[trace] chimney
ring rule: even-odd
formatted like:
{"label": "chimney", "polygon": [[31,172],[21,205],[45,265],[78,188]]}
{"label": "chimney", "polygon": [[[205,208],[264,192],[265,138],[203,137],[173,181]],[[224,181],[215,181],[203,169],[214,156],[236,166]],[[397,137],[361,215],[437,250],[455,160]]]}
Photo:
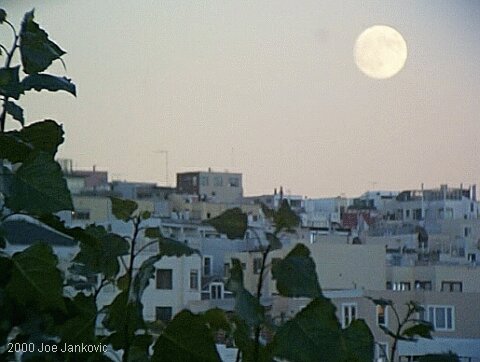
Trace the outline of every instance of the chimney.
{"label": "chimney", "polygon": [[93,173],[97,172],[96,171],[96,165],[93,165]]}

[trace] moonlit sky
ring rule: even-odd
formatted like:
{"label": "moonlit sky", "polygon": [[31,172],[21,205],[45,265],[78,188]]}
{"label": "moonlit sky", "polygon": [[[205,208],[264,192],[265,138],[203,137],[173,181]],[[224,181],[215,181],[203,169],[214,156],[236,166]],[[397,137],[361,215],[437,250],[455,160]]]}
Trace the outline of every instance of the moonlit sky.
{"label": "moonlit sky", "polygon": [[[480,179],[480,3],[476,1],[271,1],[134,1],[118,0],[46,1],[0,0],[11,22],[19,24],[24,12],[36,7],[36,20],[68,54],[64,58],[68,75],[77,84],[78,98],[63,93],[31,93],[22,99],[28,121],[51,117],[65,124],[66,139],[58,156],[74,159],[74,165],[108,170],[113,178],[164,183],[165,177],[165,156],[155,151],[169,150],[170,185],[174,183],[174,173],[192,170],[229,170],[243,173],[245,194],[268,193],[280,185],[294,194],[317,196],[357,195],[372,188],[399,190],[418,187],[422,181],[429,188],[441,184],[479,183]],[[385,24],[396,28],[407,41],[408,58],[404,69],[390,80],[370,79],[358,70],[353,59],[354,41],[363,30],[375,24]],[[2,43],[10,35],[2,26],[0,37]],[[60,75],[66,74],[58,63],[53,69]]]}

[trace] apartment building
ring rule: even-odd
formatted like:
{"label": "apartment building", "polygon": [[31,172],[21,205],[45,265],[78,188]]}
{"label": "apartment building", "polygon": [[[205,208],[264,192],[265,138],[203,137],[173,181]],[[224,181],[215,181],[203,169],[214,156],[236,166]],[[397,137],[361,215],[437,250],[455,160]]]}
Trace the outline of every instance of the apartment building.
{"label": "apartment building", "polygon": [[210,169],[206,172],[201,171],[195,172],[177,173],[177,193],[191,195],[196,195],[200,201],[208,201],[222,203],[237,203],[241,201],[243,196],[242,175],[241,173],[220,172],[214,172]]}

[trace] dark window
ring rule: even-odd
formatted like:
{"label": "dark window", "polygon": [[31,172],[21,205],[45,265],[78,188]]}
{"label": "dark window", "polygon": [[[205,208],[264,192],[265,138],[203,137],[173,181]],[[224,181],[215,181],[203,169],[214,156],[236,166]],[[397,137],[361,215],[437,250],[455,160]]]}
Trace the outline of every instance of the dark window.
{"label": "dark window", "polygon": [[157,269],[156,276],[156,285],[157,289],[172,289],[172,269]]}
{"label": "dark window", "polygon": [[432,282],[430,281],[417,281],[419,280],[415,281],[415,289],[420,290],[432,290]]}
{"label": "dark window", "polygon": [[198,270],[194,269],[193,268],[190,272],[190,289],[197,290],[198,290]]}
{"label": "dark window", "polygon": [[210,276],[212,272],[212,258],[209,256],[204,256],[203,261],[203,275],[206,276]]}
{"label": "dark window", "polygon": [[228,263],[224,263],[224,277],[228,278],[230,275],[230,264]]}
{"label": "dark window", "polygon": [[376,305],[377,323],[377,325],[381,326],[385,326],[387,325],[387,321],[386,312],[387,306],[385,305]]}
{"label": "dark window", "polygon": [[161,307],[156,307],[156,320],[159,321],[167,322],[171,320],[172,318],[172,307],[167,307],[163,306]]}
{"label": "dark window", "polygon": [[254,274],[259,274],[261,270],[262,262],[262,258],[254,258],[253,263],[253,270]]}
{"label": "dark window", "polygon": [[463,288],[462,282],[454,281],[442,281],[441,287],[441,291],[452,292],[462,292]]}
{"label": "dark window", "polygon": [[240,185],[240,183],[239,178],[235,177],[230,177],[229,180],[229,186],[232,187],[239,187]]}

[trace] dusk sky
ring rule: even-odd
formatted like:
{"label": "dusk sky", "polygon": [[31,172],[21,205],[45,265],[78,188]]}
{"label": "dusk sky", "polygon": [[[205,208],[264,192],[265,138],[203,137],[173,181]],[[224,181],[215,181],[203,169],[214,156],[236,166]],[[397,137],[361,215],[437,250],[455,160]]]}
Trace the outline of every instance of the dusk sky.
{"label": "dusk sky", "polygon": [[[74,165],[108,170],[112,178],[165,183],[165,157],[158,150],[169,150],[169,184],[174,185],[174,173],[195,170],[226,170],[244,173],[245,194],[269,193],[282,184],[288,192],[310,196],[355,196],[369,189],[396,190],[419,188],[422,181],[428,187],[438,187],[440,183],[467,184],[480,182],[480,2],[476,1],[229,1],[132,1],[120,0],[44,1],[0,0],[11,22],[19,25],[24,12],[36,7],[35,19],[67,53],[64,57],[67,71],[59,63],[52,69],[58,74],[71,77],[77,86],[78,97],[74,98],[66,93],[31,93],[22,99],[28,121],[52,117],[65,125],[66,141],[60,151],[60,157],[74,159]],[[356,39],[366,28],[378,24],[390,25],[403,35],[409,51],[405,67],[392,78],[380,80],[367,77],[355,65],[353,51]],[[1,27],[0,40],[11,39],[7,27]]]}

